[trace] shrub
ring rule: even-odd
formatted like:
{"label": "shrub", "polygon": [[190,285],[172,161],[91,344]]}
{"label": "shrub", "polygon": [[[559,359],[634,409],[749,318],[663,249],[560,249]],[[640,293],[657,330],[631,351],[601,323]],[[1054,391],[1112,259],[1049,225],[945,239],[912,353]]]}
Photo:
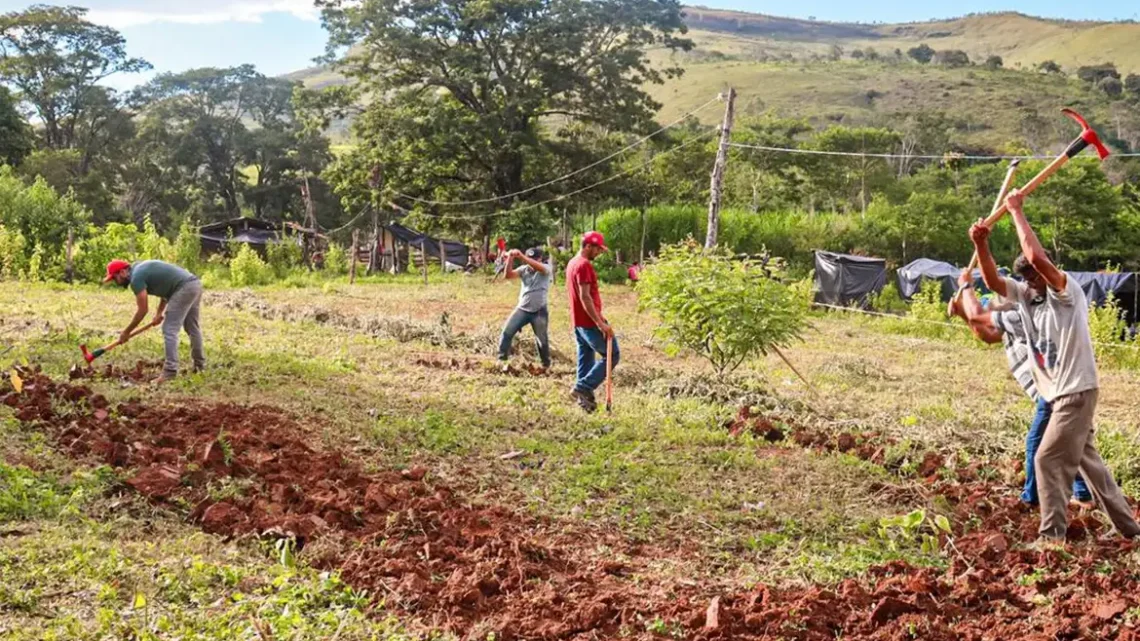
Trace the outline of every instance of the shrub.
{"label": "shrub", "polygon": [[273,278],[273,271],[249,245],[241,244],[236,254],[230,263],[230,278],[233,285],[238,287],[268,284]]}
{"label": "shrub", "polygon": [[25,252],[26,240],[20,230],[10,229],[0,223],[0,279],[7,280],[20,278],[27,265],[27,256]]}
{"label": "shrub", "polygon": [[78,246],[74,255],[74,270],[77,278],[91,282],[100,282],[105,274],[106,263],[114,259],[134,260],[138,256],[139,232],[134,224],[110,223],[101,229],[93,225],[89,226],[85,239]]}
{"label": "shrub", "polygon": [[173,248],[170,241],[159,234],[149,215],[144,220],[143,230],[137,236],[138,254],[132,258],[139,260],[147,260],[151,259],[168,261],[173,260]]}
{"label": "shrub", "polygon": [[202,264],[201,239],[197,227],[190,219],[186,217],[181,224],[171,250],[172,261],[197,275],[201,270]]}
{"label": "shrub", "polygon": [[707,359],[720,375],[732,372],[749,358],[788,344],[801,336],[805,323],[807,309],[797,293],[768,277],[759,266],[748,261],[735,261],[723,250],[704,251],[691,239],[685,243],[663,248],[659,260],[644,271],[639,285],[641,307],[656,312],[662,322],[658,332],[675,348],[689,349]]}
{"label": "shrub", "polygon": [[907,310],[907,305],[901,296],[896,283],[892,282],[888,282],[884,288],[877,294],[872,293],[869,297],[869,302],[872,309],[880,313],[897,314],[905,313]]}
{"label": "shrub", "polygon": [[1103,306],[1090,305],[1089,316],[1089,325],[1090,335],[1098,362],[1106,366],[1140,368],[1140,344],[1128,337],[1125,313],[1120,307],[1114,295],[1109,292]]}
{"label": "shrub", "polygon": [[272,269],[277,278],[284,278],[291,271],[302,264],[304,259],[303,249],[294,236],[285,234],[280,242],[268,244],[266,250],[267,263]]}
{"label": "shrub", "polygon": [[29,261],[38,244],[41,248],[42,267],[45,271],[63,261],[64,251],[68,230],[71,229],[81,236],[92,214],[68,196],[59,196],[45,180],[39,178],[30,186],[26,184],[6,165],[0,168],[0,225],[7,229],[9,233],[18,234],[24,238],[22,263]]}
{"label": "shrub", "polygon": [[325,270],[331,275],[344,275],[349,271],[348,252],[345,248],[338,244],[334,243],[330,243],[324,260]]}

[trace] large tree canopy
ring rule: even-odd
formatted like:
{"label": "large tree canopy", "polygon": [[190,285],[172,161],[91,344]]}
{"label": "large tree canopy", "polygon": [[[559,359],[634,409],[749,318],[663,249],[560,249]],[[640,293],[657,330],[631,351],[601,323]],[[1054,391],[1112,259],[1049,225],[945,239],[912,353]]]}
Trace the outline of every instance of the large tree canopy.
{"label": "large tree canopy", "polygon": [[0,15],[0,80],[16,91],[17,97],[41,123],[44,145],[52,149],[79,148],[85,135],[82,125],[92,120],[91,110],[100,110],[106,103],[108,93],[97,84],[112,75],[148,70],[152,66],[142,59],[128,57],[124,39],[117,30],[85,21],[85,8],[35,5],[24,11]]}
{"label": "large tree canopy", "polygon": [[641,87],[680,73],[676,68],[655,69],[646,54],[650,47],[687,50],[693,45],[678,35],[685,33],[680,4],[674,0],[322,0],[323,17],[330,34],[330,53],[341,70],[356,81],[371,103],[355,127],[360,147],[345,163],[366,172],[368,167],[383,167],[383,184],[394,190],[436,200],[498,198],[481,210],[509,208],[516,192],[547,177],[532,159],[549,154],[546,143],[560,126],[577,123],[618,131],[645,131],[660,106]]}

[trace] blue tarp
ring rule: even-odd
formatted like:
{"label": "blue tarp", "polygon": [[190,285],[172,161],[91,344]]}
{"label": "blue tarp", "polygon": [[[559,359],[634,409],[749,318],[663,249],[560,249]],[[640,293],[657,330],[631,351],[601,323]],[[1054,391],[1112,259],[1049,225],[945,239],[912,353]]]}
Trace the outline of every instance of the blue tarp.
{"label": "blue tarp", "polygon": [[1081,286],[1090,302],[1094,302],[1099,306],[1104,304],[1108,293],[1112,292],[1118,300],[1126,296],[1135,294],[1137,290],[1137,275],[1133,273],[1079,272],[1066,272],[1072,277],[1076,279]]}
{"label": "blue tarp", "polygon": [[897,270],[897,279],[900,296],[905,300],[910,301],[921,289],[923,280],[931,280],[940,281],[942,286],[942,298],[945,302],[950,300],[957,288],[957,280],[961,269],[949,263],[925,258],[920,258]]}

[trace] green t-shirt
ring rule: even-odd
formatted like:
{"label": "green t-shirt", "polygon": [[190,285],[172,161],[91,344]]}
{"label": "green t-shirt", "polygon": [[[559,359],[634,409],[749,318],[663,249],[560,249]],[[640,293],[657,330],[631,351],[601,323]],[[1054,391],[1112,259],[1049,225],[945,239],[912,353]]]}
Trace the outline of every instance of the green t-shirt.
{"label": "green t-shirt", "polygon": [[193,274],[179,266],[157,260],[146,260],[132,265],[129,284],[132,290],[136,295],[145,289],[150,296],[156,296],[163,299],[169,299],[180,285],[195,278]]}

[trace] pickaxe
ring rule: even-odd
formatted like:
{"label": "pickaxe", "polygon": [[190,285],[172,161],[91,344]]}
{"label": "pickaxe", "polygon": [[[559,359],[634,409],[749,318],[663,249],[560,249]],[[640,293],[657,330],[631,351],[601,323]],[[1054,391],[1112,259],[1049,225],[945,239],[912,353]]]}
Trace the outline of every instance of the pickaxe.
{"label": "pickaxe", "polygon": [[607,413],[612,412],[613,402],[612,370],[613,366],[613,344],[614,340],[612,336],[607,338],[605,397],[605,408]]}
{"label": "pickaxe", "polygon": [[[1099,137],[1082,116],[1072,109],[1064,108],[1061,112],[1075,121],[1083,128],[1081,134],[1071,142],[1066,151],[1055,159],[1027,184],[1020,191],[1026,196],[1034,191],[1051,176],[1087,147],[1091,145],[1096,149],[1097,154],[1102,161],[1109,156],[1110,152],[1101,141]],[[991,228],[1008,210],[1005,201],[982,223],[986,226]]]}
{"label": "pickaxe", "polygon": [[[1005,199],[1011,189],[1020,163],[1020,159],[1013,159],[1010,164],[1007,173],[991,210],[991,217],[1004,206]],[[954,310],[962,293],[960,289],[953,296],[947,307],[947,314],[950,318],[955,315]],[[968,271],[972,273],[978,262],[978,255],[975,250],[967,268]]]}
{"label": "pickaxe", "polygon": [[[89,350],[86,344],[81,344],[80,348],[84,358],[88,364],[92,363],[95,359],[103,355],[108,351],[122,344],[123,340],[117,340],[101,348],[98,348],[93,351]],[[152,323],[134,331],[128,338],[133,338],[150,329],[158,325],[160,323]]]}

